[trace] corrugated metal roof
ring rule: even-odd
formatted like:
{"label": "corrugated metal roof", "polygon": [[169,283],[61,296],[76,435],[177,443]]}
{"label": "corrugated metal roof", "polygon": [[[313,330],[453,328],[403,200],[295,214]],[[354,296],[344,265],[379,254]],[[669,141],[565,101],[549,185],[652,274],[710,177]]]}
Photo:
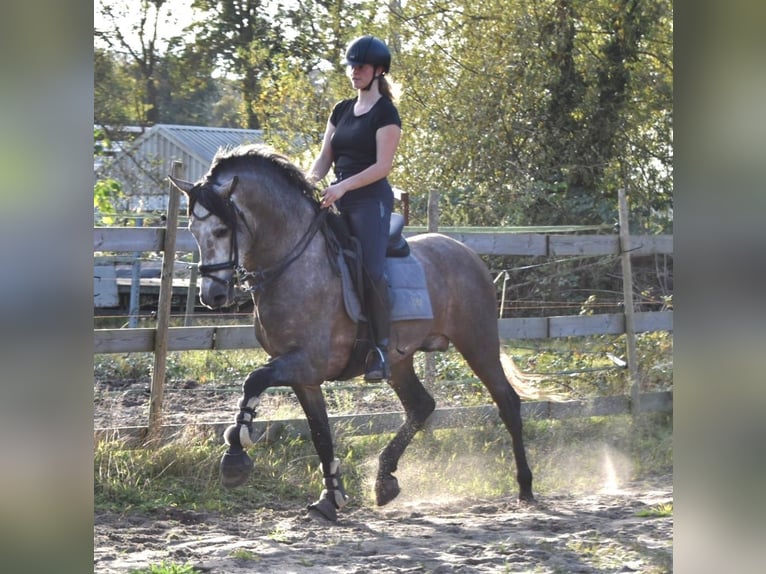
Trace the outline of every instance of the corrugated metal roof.
{"label": "corrugated metal roof", "polygon": [[180,161],[183,167],[182,178],[191,181],[197,181],[206,173],[216,152],[221,148],[232,147],[245,143],[263,143],[263,131],[257,130],[166,124],[158,124],[146,130],[122,151],[117,151],[112,159],[97,167],[97,177],[112,177],[122,182],[127,197],[128,209],[161,209],[167,195],[167,186],[163,183],[172,166],[172,161]]}
{"label": "corrugated metal roof", "polygon": [[152,132],[166,137],[182,148],[186,149],[190,154],[204,164],[209,164],[220,147],[231,147],[245,143],[258,143],[263,141],[263,130],[257,130],[179,125],[167,124],[156,124],[141,137],[149,136]]}

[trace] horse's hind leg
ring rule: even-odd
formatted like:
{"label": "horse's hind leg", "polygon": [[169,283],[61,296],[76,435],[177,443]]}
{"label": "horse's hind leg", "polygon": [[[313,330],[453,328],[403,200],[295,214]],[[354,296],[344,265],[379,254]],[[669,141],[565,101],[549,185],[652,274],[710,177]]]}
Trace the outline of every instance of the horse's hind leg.
{"label": "horse's hind leg", "polygon": [[415,373],[413,365],[413,357],[411,356],[392,366],[392,375],[389,382],[399,398],[405,410],[405,421],[398,430],[395,436],[379,455],[378,472],[375,485],[376,503],[380,506],[384,505],[396,498],[400,491],[397,478],[391,474],[397,470],[399,459],[417,432],[422,429],[427,419],[435,408],[435,401],[422,384]]}
{"label": "horse's hind leg", "polygon": [[474,340],[470,342],[453,341],[457,350],[462,354],[474,372],[481,380],[488,390],[498,407],[500,416],[512,438],[513,451],[517,469],[517,481],[519,485],[519,500],[530,502],[534,500],[532,489],[532,473],[528,465],[522,434],[521,402],[519,396],[508,380],[503,370],[499,357],[499,343],[483,344]]}

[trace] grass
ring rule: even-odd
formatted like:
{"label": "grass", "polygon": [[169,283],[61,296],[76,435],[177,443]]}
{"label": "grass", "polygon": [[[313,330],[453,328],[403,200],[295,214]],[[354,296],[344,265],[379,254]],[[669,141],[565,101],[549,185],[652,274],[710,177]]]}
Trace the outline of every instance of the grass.
{"label": "grass", "polygon": [[227,512],[234,509],[263,507],[276,500],[300,505],[319,492],[320,476],[312,471],[316,468],[313,446],[302,439],[291,439],[257,447],[251,453],[257,464],[247,488],[228,490],[219,487],[218,464],[223,451],[219,438],[212,436],[186,437],[156,449],[144,448],[128,448],[118,441],[102,441],[97,444],[94,455],[94,503],[97,510],[125,513],[133,511],[151,512],[170,507],[183,509]]}
{"label": "grass", "polygon": [[[245,487],[226,491],[219,486],[218,465],[223,449],[220,436],[191,430],[175,440],[155,449],[129,448],[115,439],[97,442],[94,453],[95,509],[116,512],[150,512],[169,507],[212,511],[251,510],[278,505],[300,506],[314,501],[323,487],[314,446],[304,438],[288,438],[255,444],[249,451],[256,468]],[[588,492],[637,477],[672,473],[672,415],[644,415],[636,421],[626,415],[559,420],[525,420],[525,441],[537,493],[578,490]],[[516,496],[516,484],[510,437],[502,424],[496,423],[473,429],[431,430],[417,435],[401,460],[397,478],[410,494],[482,497]],[[616,369],[605,353],[620,355],[625,343],[620,337],[599,336],[549,341],[505,348],[524,372],[547,373],[540,387],[571,399],[628,392],[625,370]],[[201,389],[232,386],[232,405],[239,398],[238,387],[249,372],[267,359],[262,350],[217,352],[199,351],[168,354],[168,377],[173,380],[196,381]],[[351,505],[373,505],[372,489],[378,454],[393,435],[355,436],[351,430],[336,427],[335,440]],[[436,374],[428,387],[439,407],[489,404],[489,395],[457,353],[433,354]],[[389,386],[351,383],[328,383],[324,386],[330,415],[402,409]],[[644,391],[672,388],[672,334],[650,333],[638,337]],[[149,353],[97,355],[95,359],[96,398],[106,393],[97,383],[120,378],[149,382],[153,359]],[[273,418],[303,418],[302,412],[290,390],[280,389],[265,395],[258,412]],[[422,374],[424,363],[421,353],[415,367]]]}
{"label": "grass", "polygon": [[[271,443],[258,443],[248,451],[256,467],[245,487],[229,490],[219,487],[218,464],[223,448],[218,437],[192,434],[156,449],[128,448],[118,441],[102,441],[96,447],[94,461],[96,511],[127,512],[155,512],[169,507],[196,511],[239,512],[270,508],[300,507],[315,500],[323,487],[317,457],[310,441],[301,438],[281,439]],[[628,415],[556,421],[526,421],[525,434],[528,457],[535,476],[535,491],[540,494],[560,492],[595,492],[606,488],[611,480],[618,484],[641,477],[672,473],[672,417],[665,415],[646,416],[635,423]],[[403,456],[396,474],[408,496],[435,499],[442,497],[495,498],[516,496],[517,489],[510,437],[500,423],[469,429],[443,429],[419,433]],[[372,490],[378,454],[393,435],[352,436],[338,428],[336,443],[350,506],[374,506]]]}
{"label": "grass", "polygon": [[651,507],[647,509],[644,509],[636,513],[637,518],[638,517],[654,518],[669,517],[673,515],[673,503],[663,503]]}
{"label": "grass", "polygon": [[[539,374],[539,390],[552,393],[567,399],[577,399],[608,395],[629,394],[629,384],[626,370],[616,365],[610,357],[625,357],[624,335],[601,335],[597,336],[525,342],[503,348],[523,372]],[[233,395],[238,395],[241,384],[250,372],[268,360],[266,353],[259,349],[249,350],[170,352],[167,358],[167,378],[171,381],[195,381],[200,389],[230,390]],[[434,370],[433,380],[426,385],[440,406],[467,406],[487,404],[490,400],[486,390],[457,351],[431,354]],[[671,332],[641,333],[637,338],[637,354],[641,367],[642,391],[666,390],[672,387],[672,363],[673,341]],[[370,406],[388,405],[388,410],[401,410],[394,393],[385,385],[360,384],[352,381],[324,384],[329,411],[333,414],[363,413]],[[96,381],[96,393],[103,392],[101,383],[117,380],[125,380],[150,383],[154,356],[150,353],[95,354],[94,374]],[[301,414],[296,402],[281,401],[281,417]],[[423,380],[425,368],[425,355],[419,352],[415,360],[416,371]],[[265,395],[285,395],[285,389],[268,389]]]}
{"label": "grass", "polygon": [[190,565],[186,564],[181,565],[176,563],[162,561],[160,564],[151,565],[146,568],[130,570],[130,574],[202,574],[201,571],[194,568]]}
{"label": "grass", "polygon": [[230,553],[230,557],[237,559],[245,561],[256,561],[260,560],[260,557],[250,551],[243,549],[237,549]]}

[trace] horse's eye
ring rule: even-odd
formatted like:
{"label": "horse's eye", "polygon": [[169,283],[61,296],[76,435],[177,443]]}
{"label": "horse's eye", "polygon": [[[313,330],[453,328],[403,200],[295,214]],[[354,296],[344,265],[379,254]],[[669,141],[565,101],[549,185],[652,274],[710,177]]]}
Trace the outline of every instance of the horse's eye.
{"label": "horse's eye", "polygon": [[214,231],[213,234],[215,238],[220,239],[224,238],[228,236],[229,232],[228,228],[219,228]]}

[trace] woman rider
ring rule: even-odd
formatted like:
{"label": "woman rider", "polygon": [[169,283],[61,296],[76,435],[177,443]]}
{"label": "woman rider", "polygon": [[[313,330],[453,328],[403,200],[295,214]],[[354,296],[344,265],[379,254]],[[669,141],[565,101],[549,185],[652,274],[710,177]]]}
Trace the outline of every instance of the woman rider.
{"label": "woman rider", "polygon": [[334,167],[334,180],[322,193],[321,208],[329,208],[334,203],[361,246],[364,275],[364,298],[374,340],[374,347],[368,355],[365,366],[365,381],[387,379],[390,375],[387,359],[390,325],[390,315],[388,287],[384,274],[385,255],[394,196],[387,177],[392,168],[393,159],[401,137],[401,121],[385,76],[390,70],[391,54],[385,43],[374,36],[366,35],[352,41],[347,48],[344,61],[353,87],[358,91],[356,97],[337,102],[328,120],[321,149],[307,175],[312,184],[319,181]]}

